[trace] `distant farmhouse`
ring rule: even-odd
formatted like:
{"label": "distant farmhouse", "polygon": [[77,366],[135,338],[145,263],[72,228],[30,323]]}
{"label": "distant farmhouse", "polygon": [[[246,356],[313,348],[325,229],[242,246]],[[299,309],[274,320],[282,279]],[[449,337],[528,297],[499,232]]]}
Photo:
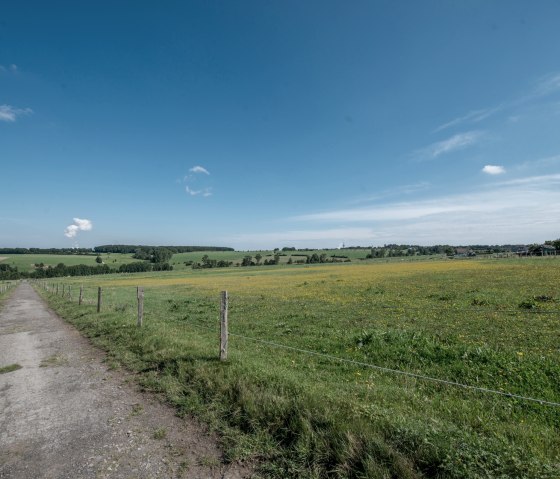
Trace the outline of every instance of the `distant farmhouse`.
{"label": "distant farmhouse", "polygon": [[466,247],[457,247],[455,250],[455,256],[456,258],[467,257],[476,257],[476,253],[470,248]]}

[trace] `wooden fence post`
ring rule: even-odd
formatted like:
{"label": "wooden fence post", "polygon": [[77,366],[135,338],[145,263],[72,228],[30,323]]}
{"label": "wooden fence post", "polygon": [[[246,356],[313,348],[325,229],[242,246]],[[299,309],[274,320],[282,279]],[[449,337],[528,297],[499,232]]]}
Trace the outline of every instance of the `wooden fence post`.
{"label": "wooden fence post", "polygon": [[58,297],[59,289],[59,285],[60,284],[56,283],[56,294]]}
{"label": "wooden fence post", "polygon": [[102,288],[100,287],[98,287],[98,297],[97,308],[97,312],[98,314],[101,310],[102,300]]}
{"label": "wooden fence post", "polygon": [[144,293],[144,288],[142,287],[137,287],[138,312],[137,325],[139,327],[141,327],[143,323],[143,315]]}
{"label": "wooden fence post", "polygon": [[223,361],[227,360],[228,340],[228,295],[227,291],[222,291],[221,296],[220,323],[221,326],[220,331],[220,360]]}
{"label": "wooden fence post", "polygon": [[83,299],[83,285],[81,285],[80,288],[78,304],[81,305],[82,305]]}
{"label": "wooden fence post", "polygon": [[65,294],[65,284],[63,284],[62,287],[62,298],[64,298]]}

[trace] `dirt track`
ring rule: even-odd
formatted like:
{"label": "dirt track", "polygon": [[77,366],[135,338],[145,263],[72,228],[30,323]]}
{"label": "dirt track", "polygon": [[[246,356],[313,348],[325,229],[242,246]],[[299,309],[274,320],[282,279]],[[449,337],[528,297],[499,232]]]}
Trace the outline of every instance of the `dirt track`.
{"label": "dirt track", "polygon": [[241,467],[223,465],[216,440],[194,421],[176,418],[172,409],[160,403],[154,398],[136,391],[126,374],[111,371],[103,364],[103,354],[92,346],[74,329],[51,312],[29,284],[23,283],[13,293],[0,312],[0,367],[16,363],[23,367],[18,370],[0,375],[0,478],[29,479],[34,478],[239,478],[248,476],[248,471]]}

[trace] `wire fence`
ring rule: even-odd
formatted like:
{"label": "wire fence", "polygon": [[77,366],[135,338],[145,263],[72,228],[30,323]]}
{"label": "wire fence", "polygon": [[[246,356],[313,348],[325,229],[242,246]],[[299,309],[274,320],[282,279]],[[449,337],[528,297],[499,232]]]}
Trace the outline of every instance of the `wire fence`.
{"label": "wire fence", "polygon": [[18,283],[18,281],[4,281],[0,282],[0,295],[2,295],[6,293],[15,287]]}
{"label": "wire fence", "polygon": [[[188,326],[193,326],[213,333],[220,337],[220,359],[227,359],[228,338],[237,338],[243,341],[258,343],[271,348],[281,349],[313,357],[318,357],[333,362],[340,363],[372,369],[385,374],[411,378],[431,383],[492,395],[499,396],[556,408],[560,406],[559,402],[518,394],[496,389],[472,385],[450,380],[434,377],[428,375],[337,356],[309,349],[292,346],[277,342],[229,331],[228,314],[229,299],[227,292],[223,291],[220,307],[220,322],[212,327],[195,317],[189,317],[189,321],[183,322]],[[144,293],[144,288],[138,288],[134,297],[131,289],[128,297],[123,297],[122,288],[86,288],[80,287],[77,293],[70,285],[35,280],[35,284],[50,294],[59,296],[69,301],[77,301],[80,305],[96,306],[98,314],[105,308],[109,308],[113,311],[130,314],[137,314],[138,326],[142,325]],[[381,309],[390,309],[401,310],[405,309],[420,310],[424,309],[411,307],[387,308],[381,304]],[[436,309],[443,312],[459,311],[471,312],[471,309]],[[555,310],[545,311],[551,314],[560,312]],[[506,312],[509,310],[499,310],[495,312]],[[0,293],[2,293],[2,285],[0,285]]]}

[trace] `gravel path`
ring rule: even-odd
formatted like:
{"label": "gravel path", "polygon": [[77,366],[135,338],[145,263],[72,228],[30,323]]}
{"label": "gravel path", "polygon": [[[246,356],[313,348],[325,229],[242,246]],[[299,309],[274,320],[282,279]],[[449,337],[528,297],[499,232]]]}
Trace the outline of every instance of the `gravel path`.
{"label": "gravel path", "polygon": [[22,283],[12,294],[0,313],[0,367],[18,363],[22,369],[0,374],[0,478],[28,479],[47,478],[57,479],[70,478],[239,478],[250,476],[250,470],[238,465],[223,465],[215,437],[193,420],[176,418],[172,409],[160,403],[152,396],[138,392],[126,373],[109,371],[103,362],[104,356],[72,327],[65,323],[50,310],[28,283]]}

